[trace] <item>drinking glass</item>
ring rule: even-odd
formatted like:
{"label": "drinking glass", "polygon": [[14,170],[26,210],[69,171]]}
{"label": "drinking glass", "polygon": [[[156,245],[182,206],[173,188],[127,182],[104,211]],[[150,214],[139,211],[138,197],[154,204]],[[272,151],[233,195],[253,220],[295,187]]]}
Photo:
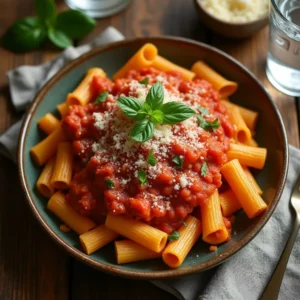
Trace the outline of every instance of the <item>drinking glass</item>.
{"label": "drinking glass", "polygon": [[277,89],[286,94],[293,96],[300,96],[300,0],[271,0],[270,15],[269,49],[267,59],[266,73],[269,80]]}
{"label": "drinking glass", "polygon": [[83,11],[91,17],[100,18],[112,15],[117,13],[124,9],[128,6],[131,1],[132,0],[65,0],[66,4],[70,7],[74,9],[82,10]]}

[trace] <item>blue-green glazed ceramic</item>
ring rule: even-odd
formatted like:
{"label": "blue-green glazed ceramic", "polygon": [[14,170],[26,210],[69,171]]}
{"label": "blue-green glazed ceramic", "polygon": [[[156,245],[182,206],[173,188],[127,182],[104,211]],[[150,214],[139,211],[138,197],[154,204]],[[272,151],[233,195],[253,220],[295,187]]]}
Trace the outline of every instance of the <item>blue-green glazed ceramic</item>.
{"label": "blue-green glazed ceramic", "polygon": [[[50,236],[72,256],[99,270],[127,277],[145,279],[169,278],[206,270],[215,266],[225,261],[247,245],[264,226],[272,214],[278,202],[283,189],[286,178],[288,162],[288,145],[282,119],[271,98],[259,81],[244,67],[231,57],[217,49],[201,43],[180,38],[170,37],[159,37],[157,38],[141,38],[119,42],[107,46],[94,49],[68,64],[42,88],[28,111],[23,125],[19,143],[19,174],[27,200],[35,216]],[[256,173],[257,180],[264,192],[263,198],[269,204],[267,210],[257,218],[250,219],[242,212],[238,213],[233,228],[233,234],[230,241],[218,247],[217,252],[209,252],[209,246],[201,241],[197,242],[182,265],[177,269],[170,269],[159,259],[120,265],[116,264],[114,249],[112,244],[89,256],[81,251],[78,236],[72,232],[66,233],[60,231],[59,227],[61,223],[55,216],[46,209],[47,199],[41,196],[35,188],[35,184],[41,171],[40,167],[36,166],[30,156],[30,148],[40,141],[43,136],[37,126],[37,121],[48,112],[56,113],[56,105],[64,101],[68,93],[74,89],[82,79],[89,68],[97,66],[103,68],[110,77],[143,45],[148,42],[155,44],[158,48],[160,55],[182,66],[189,68],[196,60],[204,60],[227,78],[239,83],[239,89],[232,98],[232,101],[259,112],[259,118],[255,137],[261,146],[268,148],[268,155],[265,167],[262,171]]]}

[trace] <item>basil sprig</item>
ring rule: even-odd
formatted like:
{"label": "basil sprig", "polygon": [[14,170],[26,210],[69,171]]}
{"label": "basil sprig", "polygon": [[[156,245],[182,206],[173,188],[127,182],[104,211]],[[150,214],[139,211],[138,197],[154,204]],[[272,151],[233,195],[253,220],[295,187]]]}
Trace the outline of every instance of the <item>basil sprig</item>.
{"label": "basil sprig", "polygon": [[183,167],[184,159],[179,156],[174,156],[172,160],[175,164],[177,169],[181,169]]}
{"label": "basil sprig", "polygon": [[55,45],[60,48],[65,48],[73,44],[72,40],[81,38],[93,30],[96,24],[95,20],[91,18],[81,11],[77,10],[70,10],[57,14],[54,0],[36,0],[35,5],[36,17],[27,17],[18,21],[9,27],[1,39],[1,46],[13,52],[25,52],[40,48],[45,43],[47,38]]}
{"label": "basil sprig", "polygon": [[148,156],[147,157],[147,163],[151,165],[151,166],[155,166],[157,162],[157,159],[153,154],[152,148],[149,152]]}
{"label": "basil sprig", "polygon": [[111,189],[115,188],[115,185],[113,181],[109,179],[105,179],[104,181],[108,188]]}
{"label": "basil sprig", "polygon": [[98,96],[94,102],[94,104],[98,104],[106,101],[107,98],[109,94],[106,90],[105,92],[103,92]]}
{"label": "basil sprig", "polygon": [[146,184],[148,182],[147,179],[147,175],[145,171],[143,170],[139,170],[138,173],[138,178],[142,186]]}
{"label": "basil sprig", "polygon": [[180,235],[177,231],[175,231],[168,236],[168,240],[171,241],[171,242],[176,240],[179,239]]}
{"label": "basil sprig", "polygon": [[207,174],[207,164],[205,161],[202,165],[201,170],[201,176],[205,177]]}
{"label": "basil sprig", "polygon": [[120,97],[117,101],[118,105],[127,117],[132,119],[138,121],[134,126],[131,132],[131,138],[138,142],[144,142],[152,138],[154,131],[154,124],[177,124],[189,118],[195,114],[195,111],[188,106],[180,102],[168,102],[163,105],[164,95],[164,90],[161,82],[156,82],[150,89],[147,95],[144,103],[139,99],[132,97]]}

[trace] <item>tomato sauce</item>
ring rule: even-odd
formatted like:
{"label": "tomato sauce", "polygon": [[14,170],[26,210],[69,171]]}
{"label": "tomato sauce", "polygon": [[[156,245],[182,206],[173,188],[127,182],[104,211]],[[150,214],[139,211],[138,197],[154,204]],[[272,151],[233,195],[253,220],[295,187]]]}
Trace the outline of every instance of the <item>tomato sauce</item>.
{"label": "tomato sauce", "polygon": [[[109,211],[114,214],[124,214],[148,223],[168,233],[172,232],[180,226],[187,215],[193,212],[194,208],[213,193],[215,189],[220,187],[222,183],[220,168],[227,160],[226,152],[229,148],[229,142],[234,134],[234,128],[228,117],[226,108],[220,101],[218,94],[207,81],[202,80],[184,81],[178,72],[164,72],[149,68],[138,71],[132,69],[125,77],[114,82],[100,77],[94,77],[92,87],[94,98],[106,90],[109,94],[105,102],[96,104],[92,102],[84,106],[75,105],[70,107],[68,114],[63,121],[63,127],[67,137],[71,140],[76,157],[72,181],[67,197],[68,201],[78,212],[95,220],[101,222]],[[137,97],[144,101],[150,86],[158,81],[162,82],[164,87],[165,101],[180,101],[191,107],[200,115],[199,107],[204,107],[210,112],[205,118],[211,121],[218,119],[220,126],[215,130],[205,130],[199,126],[199,122],[196,115],[181,123],[174,125],[156,125],[154,135],[149,141],[142,143],[134,142],[130,137],[130,133],[135,121],[128,119],[120,109],[116,101],[121,96]],[[156,166],[152,166],[146,163],[150,150],[157,160]],[[143,185],[137,175],[140,170],[146,171],[147,183]],[[181,168],[173,162],[175,156],[180,158],[183,164]],[[108,180],[113,183],[114,187],[110,189],[106,182]],[[148,84],[140,84],[139,81],[148,78]]]}

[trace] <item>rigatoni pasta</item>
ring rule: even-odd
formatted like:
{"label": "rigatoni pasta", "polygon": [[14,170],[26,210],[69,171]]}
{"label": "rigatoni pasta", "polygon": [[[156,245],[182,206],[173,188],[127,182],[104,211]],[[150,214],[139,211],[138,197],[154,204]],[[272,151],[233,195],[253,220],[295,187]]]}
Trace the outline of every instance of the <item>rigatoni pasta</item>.
{"label": "rigatoni pasta", "polygon": [[[160,258],[171,268],[180,267],[195,243],[200,239],[211,245],[217,245],[229,241],[234,215],[238,211],[245,212],[250,219],[263,212],[267,206],[261,197],[262,191],[248,167],[262,169],[266,161],[267,149],[259,147],[253,137],[258,113],[221,99],[234,93],[238,86],[236,82],[226,79],[202,61],[197,62],[188,70],[160,56],[155,45],[149,43],[142,46],[113,76],[115,81],[110,80],[99,66],[90,69],[74,91],[69,93],[66,100],[56,107],[60,115],[60,121],[49,113],[39,120],[38,125],[48,136],[30,150],[32,158],[40,166],[45,166],[36,184],[40,193],[49,199],[47,206],[63,223],[60,228],[66,235],[70,229],[77,233],[83,252],[89,255],[98,251],[107,244],[114,242],[117,264],[123,264],[147,259]],[[219,189],[224,179],[229,183],[223,186],[219,196]],[[207,251],[217,248],[207,246]]]}

